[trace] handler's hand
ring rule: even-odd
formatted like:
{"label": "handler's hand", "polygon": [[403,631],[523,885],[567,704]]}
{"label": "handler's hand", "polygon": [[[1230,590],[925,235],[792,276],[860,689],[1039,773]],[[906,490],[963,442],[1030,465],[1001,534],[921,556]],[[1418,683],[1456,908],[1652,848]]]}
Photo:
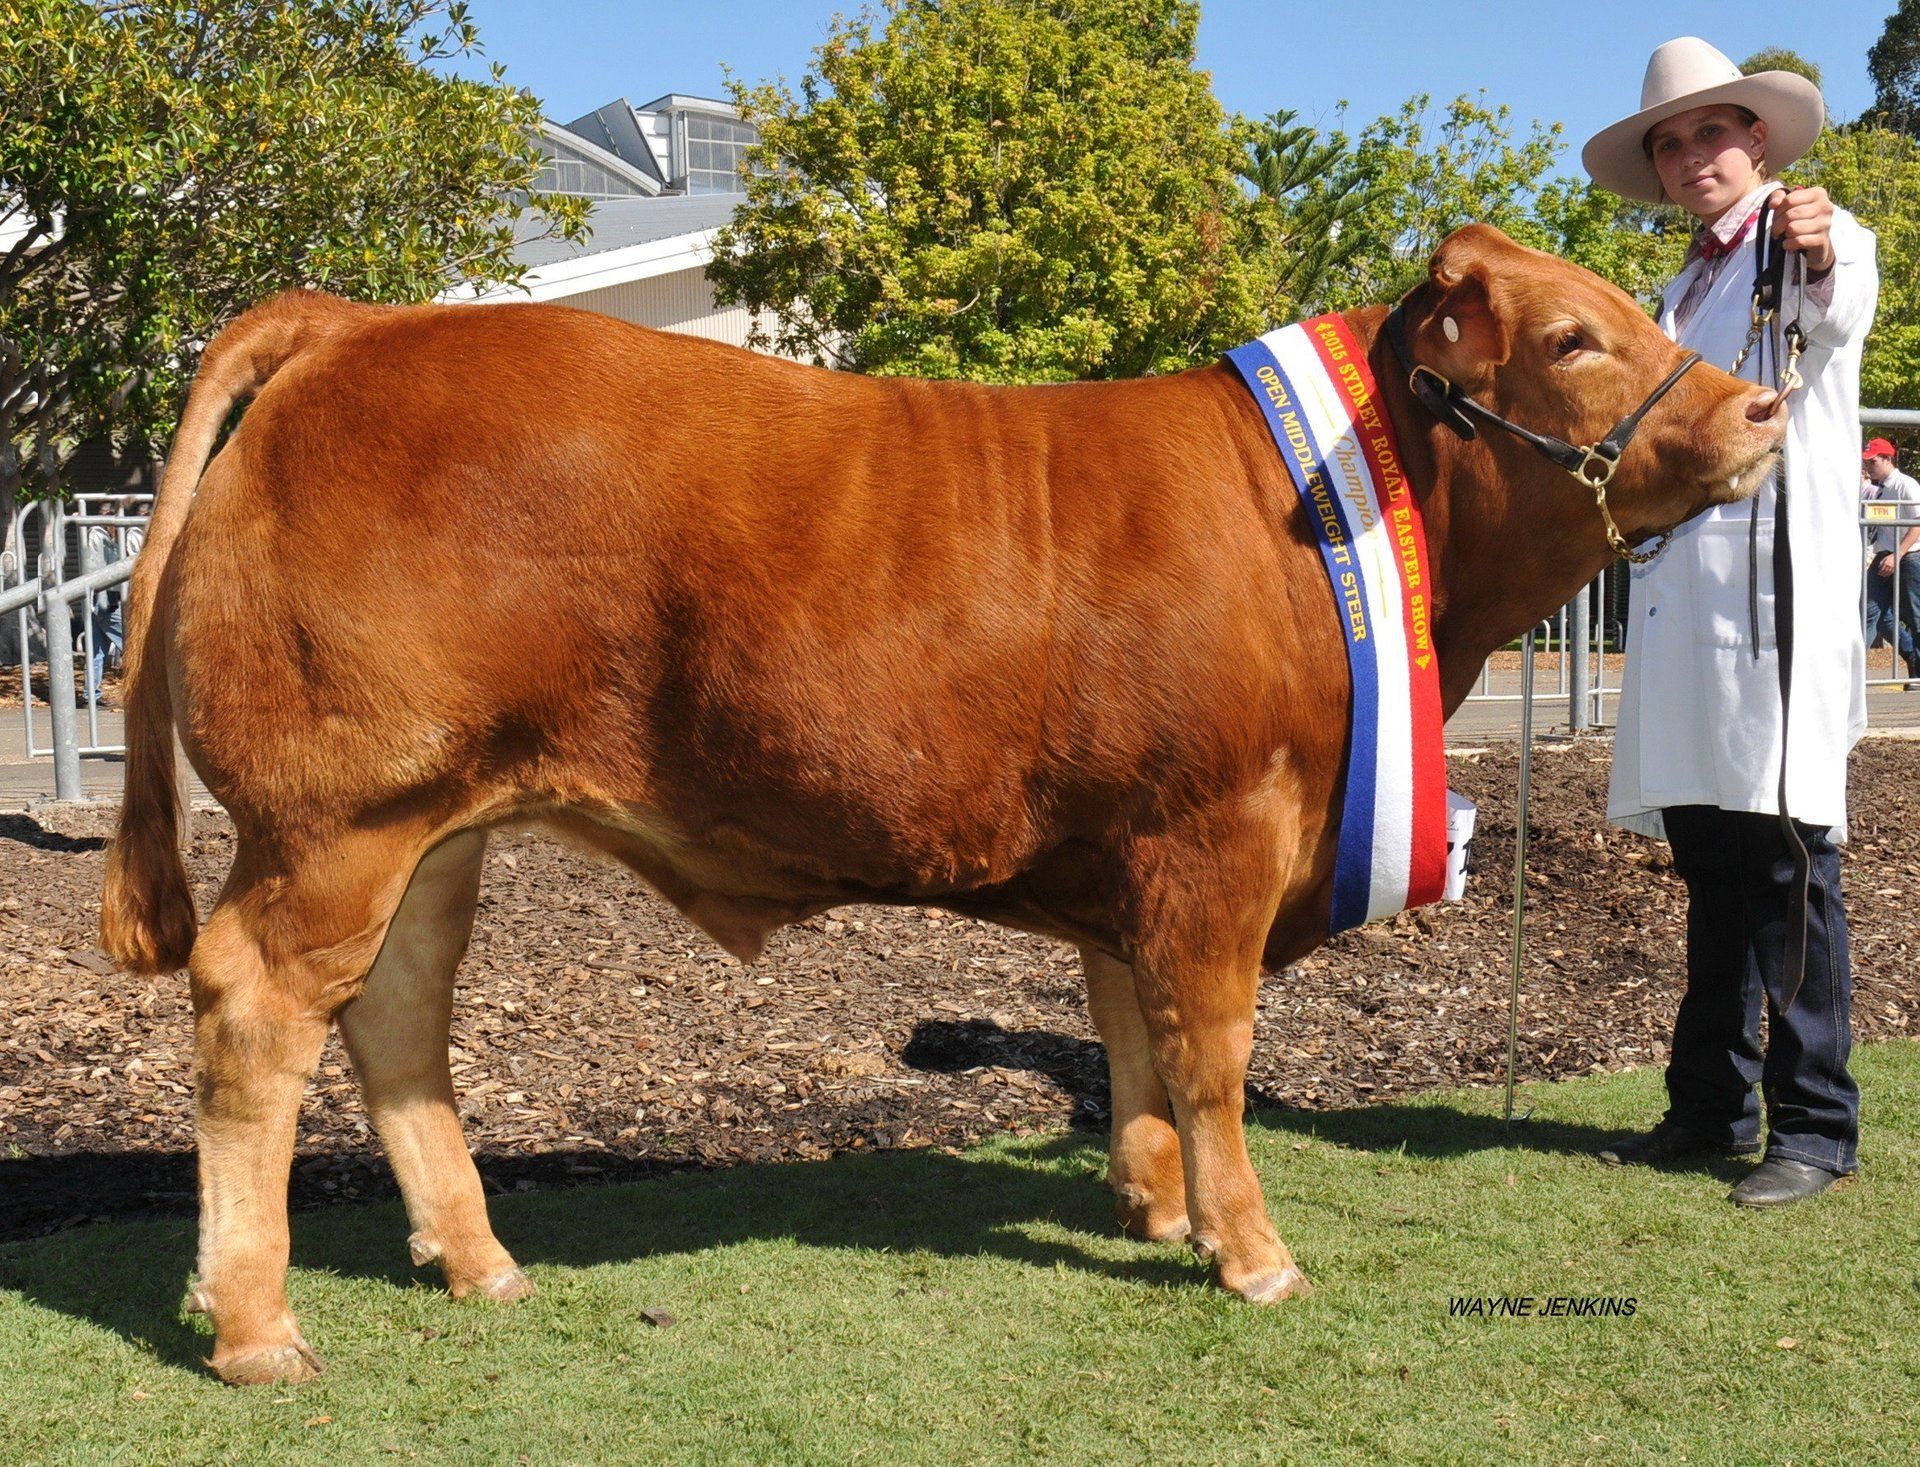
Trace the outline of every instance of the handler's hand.
{"label": "handler's hand", "polygon": [[1891,578],[1893,573],[1895,557],[1891,555],[1881,555],[1875,567],[1877,575],[1882,578]]}
{"label": "handler's hand", "polygon": [[1773,210],[1771,233],[1782,240],[1785,250],[1805,253],[1807,268],[1817,274],[1831,269],[1835,262],[1835,254],[1829,237],[1834,211],[1830,197],[1824,188],[1814,187],[1794,190],[1776,189],[1769,200]]}

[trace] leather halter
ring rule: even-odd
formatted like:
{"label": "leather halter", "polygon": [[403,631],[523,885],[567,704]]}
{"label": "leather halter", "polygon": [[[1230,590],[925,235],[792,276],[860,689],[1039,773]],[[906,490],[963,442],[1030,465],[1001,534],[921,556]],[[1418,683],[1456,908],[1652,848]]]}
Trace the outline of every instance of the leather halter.
{"label": "leather halter", "polygon": [[1649,551],[1633,551],[1613,519],[1607,501],[1607,488],[1619,461],[1644,417],[1702,357],[1691,351],[1633,411],[1621,419],[1604,438],[1591,445],[1575,445],[1558,438],[1533,432],[1484,406],[1434,368],[1414,362],[1406,331],[1403,302],[1389,310],[1385,331],[1414,396],[1429,413],[1465,441],[1477,437],[1473,418],[1500,428],[1534,447],[1540,454],[1593,491],[1610,546],[1618,554],[1637,565],[1655,559],[1670,538],[1670,531]]}

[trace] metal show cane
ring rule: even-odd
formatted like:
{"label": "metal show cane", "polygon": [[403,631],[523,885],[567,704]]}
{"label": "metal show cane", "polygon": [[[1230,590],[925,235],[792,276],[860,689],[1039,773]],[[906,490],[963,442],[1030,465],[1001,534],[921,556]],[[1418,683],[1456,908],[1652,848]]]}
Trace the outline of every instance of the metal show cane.
{"label": "metal show cane", "polygon": [[1511,982],[1503,1123],[1511,1124],[1513,1117],[1517,1039],[1518,1004],[1524,947],[1525,866],[1527,853],[1533,713],[1535,632],[1530,627],[1523,639],[1521,739],[1517,803]]}

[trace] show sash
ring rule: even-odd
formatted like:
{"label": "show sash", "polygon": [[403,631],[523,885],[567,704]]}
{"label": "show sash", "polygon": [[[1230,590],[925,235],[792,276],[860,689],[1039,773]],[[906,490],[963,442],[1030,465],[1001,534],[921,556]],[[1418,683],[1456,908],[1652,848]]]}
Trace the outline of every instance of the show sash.
{"label": "show sash", "polygon": [[1277,330],[1226,354],[1258,403],[1284,463],[1314,524],[1343,634],[1352,689],[1345,790],[1337,842],[1331,930],[1337,932],[1442,898],[1447,866],[1446,775],[1438,666],[1432,643],[1430,566],[1420,511],[1402,471],[1390,421],[1363,350],[1342,317],[1327,315]]}

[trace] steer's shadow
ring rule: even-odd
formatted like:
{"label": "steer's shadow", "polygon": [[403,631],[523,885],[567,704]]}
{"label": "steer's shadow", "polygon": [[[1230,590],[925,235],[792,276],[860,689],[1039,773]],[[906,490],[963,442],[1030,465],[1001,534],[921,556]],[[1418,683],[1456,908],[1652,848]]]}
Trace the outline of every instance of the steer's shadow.
{"label": "steer's shadow", "polygon": [[[1248,1125],[1313,1136],[1361,1151],[1385,1151],[1436,1159],[1501,1148],[1591,1156],[1619,1132],[1529,1116],[1506,1123],[1498,1117],[1446,1103],[1387,1103],[1331,1110],[1305,1110],[1289,1105],[1258,1085],[1247,1087]],[[1026,1068],[1053,1080],[1074,1095],[1076,1125],[1107,1120],[1110,1106],[1104,1048],[1096,1043],[1049,1031],[1007,1031],[985,1021],[927,1021],[918,1025],[902,1057],[910,1066],[953,1073],[980,1065]]]}
{"label": "steer's shadow", "polygon": [[[995,1256],[1044,1268],[1066,1265],[1144,1287],[1201,1283],[1205,1273],[1180,1248],[1120,1242],[1105,1186],[1103,1137],[1084,1132],[997,1145],[963,1159],[931,1148],[845,1153],[821,1162],[753,1165],[661,1177],[620,1192],[588,1187],[563,1194],[514,1193],[489,1200],[501,1241],[525,1264],[581,1267],[666,1255],[688,1256],[755,1240],[792,1240],[808,1246],[958,1257]],[[112,1229],[78,1228],[30,1243],[0,1246],[0,1285],[42,1305],[113,1331],[172,1365],[194,1368],[210,1347],[208,1335],[178,1312],[195,1245],[192,1220],[173,1217]],[[1282,1108],[1256,1092],[1249,1126],[1363,1149],[1442,1159],[1492,1147],[1592,1154],[1611,1134],[1582,1125],[1533,1120],[1513,1124],[1446,1104],[1387,1105],[1313,1112]],[[986,1025],[923,1024],[905,1053],[909,1063],[935,1069],[1027,1063],[1070,1086],[1083,1122],[1103,1116],[1107,1104],[1100,1047],[1070,1036],[1030,1031],[1011,1036]],[[406,1217],[396,1200],[296,1215],[293,1260],[296,1266],[406,1286],[436,1278],[406,1265]],[[569,1164],[605,1165],[608,1153],[555,1150],[537,1158],[545,1175],[565,1175]],[[31,1158],[0,1163],[0,1194],[13,1172],[54,1162]]]}
{"label": "steer's shadow", "polygon": [[[717,1248],[759,1240],[792,1240],[805,1246],[955,1257],[996,1256],[1048,1269],[1061,1264],[1149,1287],[1203,1281],[1203,1269],[1178,1247],[1119,1243],[1097,1252],[1085,1245],[1095,1236],[1116,1234],[1098,1141],[1072,1133],[965,1160],[928,1148],[837,1156],[825,1161],[758,1165],[664,1177],[627,1192],[590,1187],[555,1193],[517,1193],[488,1200],[497,1235],[524,1265],[588,1266],[668,1255],[695,1258]],[[188,1218],[168,1218],[109,1228],[79,1228],[30,1242],[0,1246],[0,1289],[113,1331],[168,1364],[194,1368],[210,1348],[210,1336],[179,1313],[185,1282],[194,1264],[194,1224]],[[437,1284],[436,1274],[407,1266],[407,1221],[397,1199],[294,1215],[293,1263],[299,1268],[383,1281],[397,1288]]]}

